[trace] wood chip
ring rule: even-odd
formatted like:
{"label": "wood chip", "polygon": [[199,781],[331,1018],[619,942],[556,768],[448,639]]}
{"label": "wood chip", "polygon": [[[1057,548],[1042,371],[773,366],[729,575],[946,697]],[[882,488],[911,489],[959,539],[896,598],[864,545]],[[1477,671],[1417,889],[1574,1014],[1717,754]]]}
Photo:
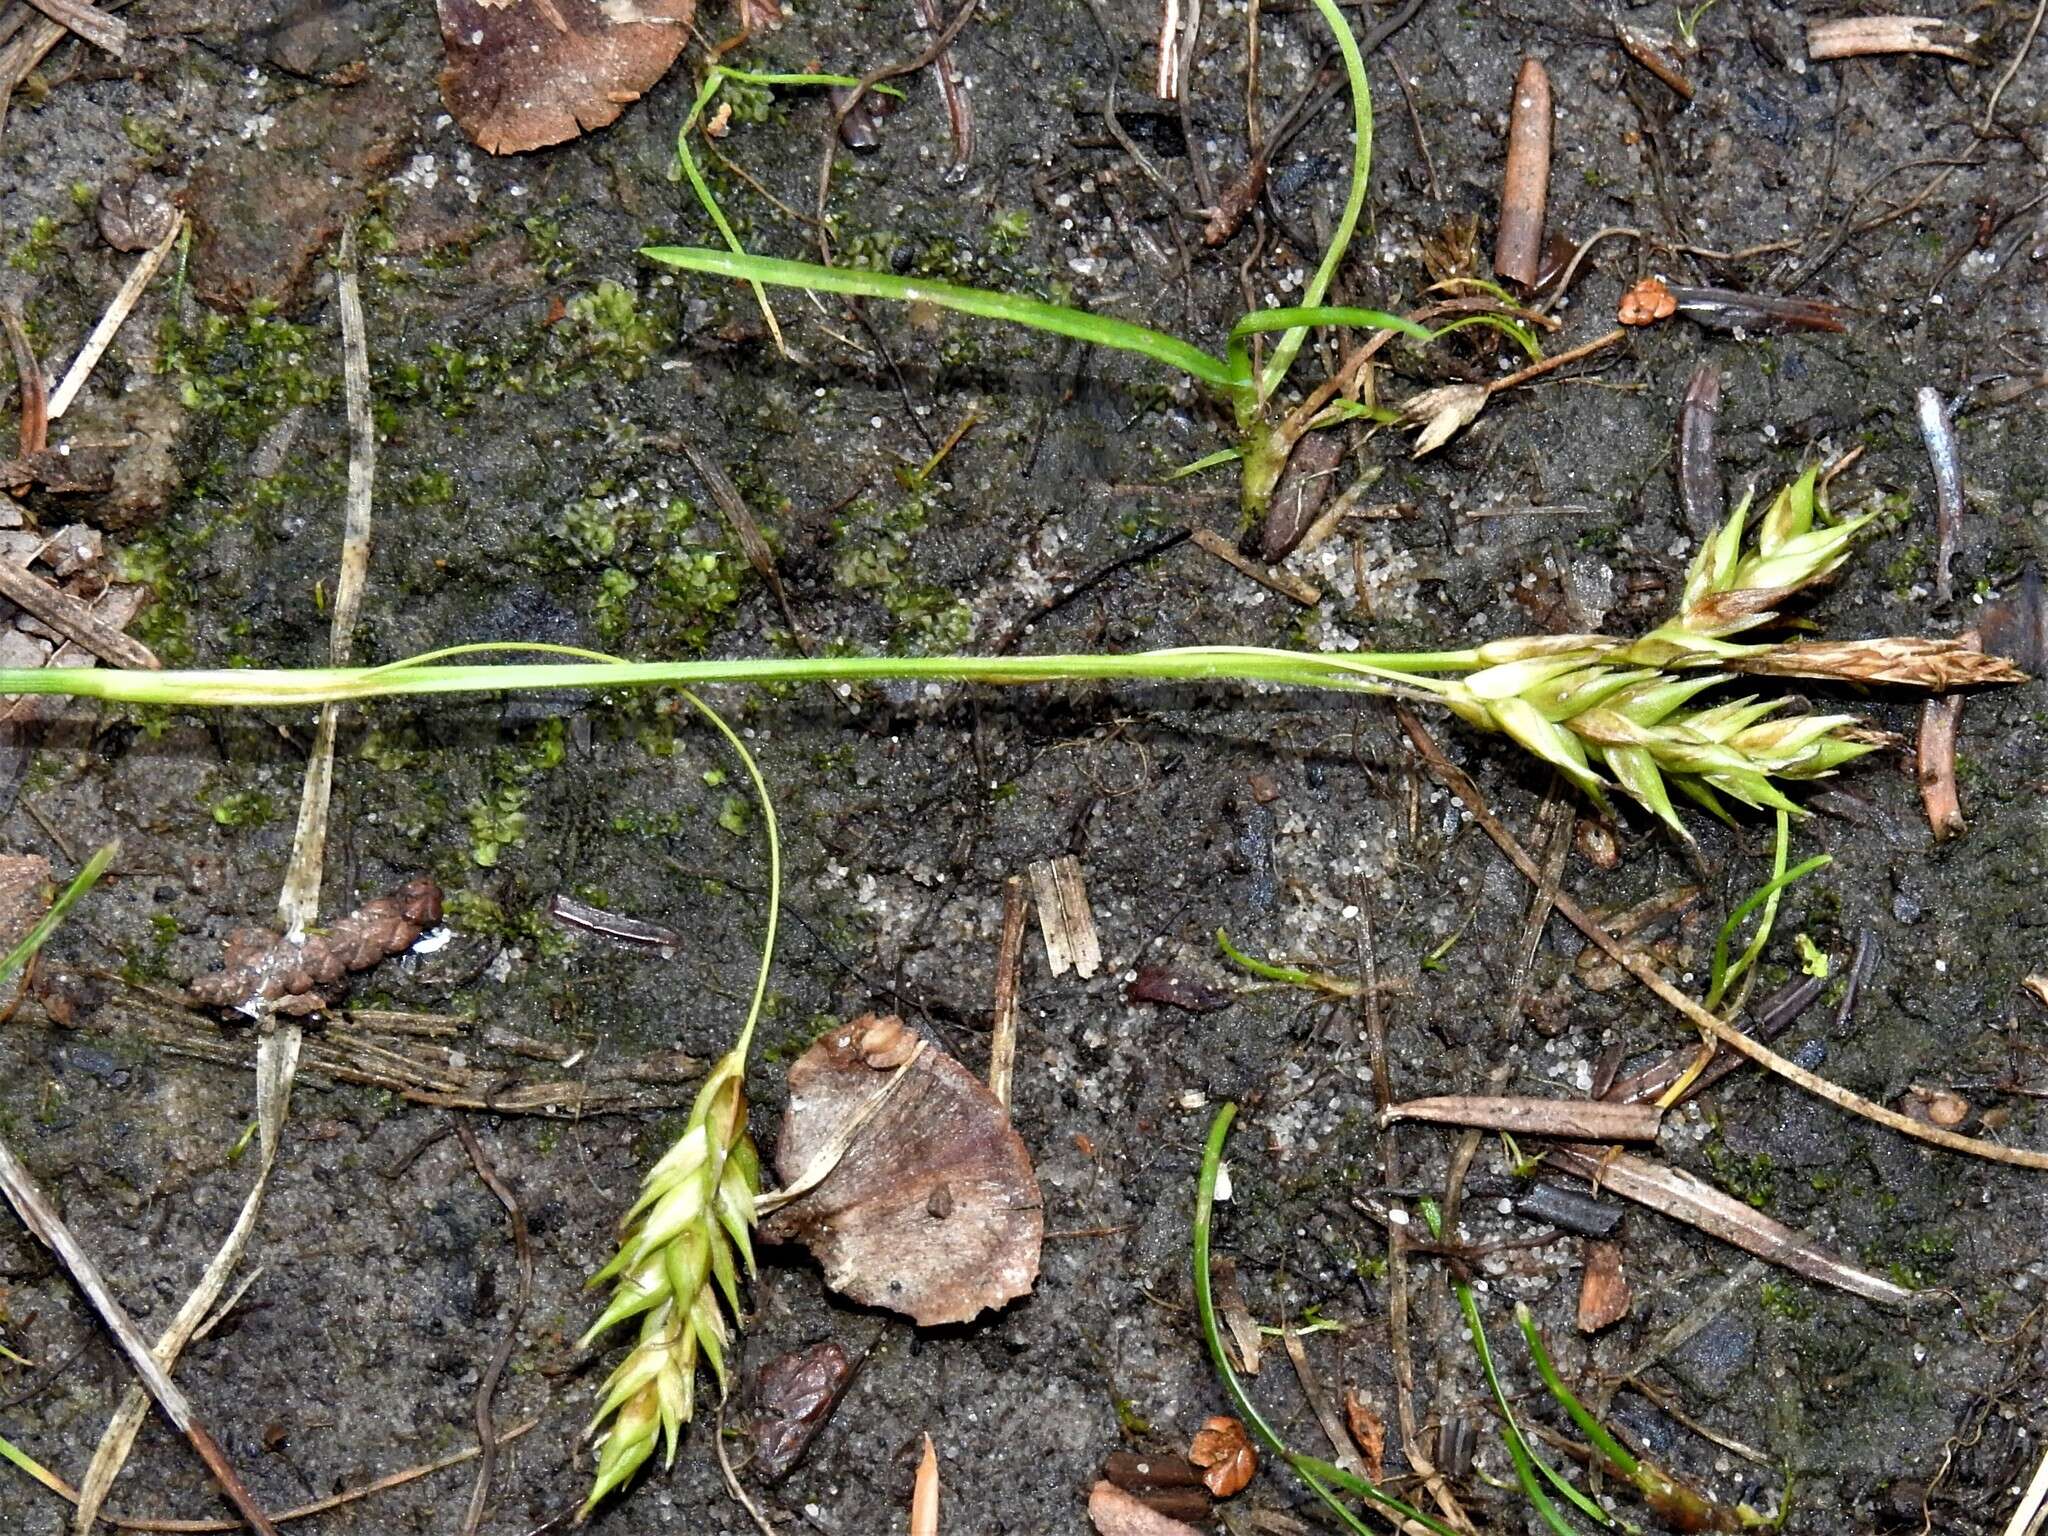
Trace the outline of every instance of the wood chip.
{"label": "wood chip", "polygon": [[1195,1527],[1154,1510],[1139,1498],[1106,1480],[1099,1480],[1091,1489],[1088,1505],[1089,1518],[1099,1536],[1203,1536]]}
{"label": "wood chip", "polygon": [[1629,1104],[1606,1101],[1553,1099],[1526,1097],[1447,1095],[1390,1105],[1382,1118],[1387,1121],[1421,1121],[1507,1131],[1514,1134],[1598,1142],[1655,1141],[1663,1112],[1653,1104]]}
{"label": "wood chip", "polygon": [[1304,607],[1313,607],[1320,603],[1323,595],[1320,588],[1290,572],[1262,565],[1244,556],[1224,537],[1207,528],[1196,528],[1190,535],[1192,541],[1205,551],[1262,586]]}
{"label": "wood chip", "polygon": [[1094,977],[1102,964],[1099,941],[1080,865],[1072,855],[1056,859],[1032,864],[1028,869],[1039,917],[1041,932],[1051,973],[1056,978],[1071,970],[1084,980]]}
{"label": "wood chip", "polygon": [[1577,1315],[1577,1326],[1581,1332],[1589,1335],[1601,1331],[1626,1316],[1631,1298],[1631,1291],[1623,1270],[1623,1248],[1617,1240],[1589,1239],[1583,1245],[1584,1265]]}
{"label": "wood chip", "polygon": [[1916,777],[1926,817],[1936,842],[1945,842],[1967,830],[1956,775],[1956,754],[1963,698],[1957,694],[1923,701],[1919,727],[1916,760]]}
{"label": "wood chip", "polygon": [[1220,1257],[1212,1263],[1212,1286],[1230,1338],[1236,1346],[1240,1374],[1256,1377],[1261,1367],[1262,1345],[1260,1332],[1244,1300],[1234,1260]]}
{"label": "wood chip", "polygon": [[[929,1044],[906,1062],[893,1060],[888,1025],[915,1040],[900,1020],[866,1016],[826,1035],[790,1067],[788,1101],[777,1149],[777,1169],[786,1185],[810,1187],[763,1219],[767,1241],[801,1241],[820,1262],[831,1289],[861,1304],[889,1308],[925,1326],[963,1322],[1030,1292],[1037,1276],[1043,1231],[1040,1191],[1028,1153],[993,1094],[956,1060]],[[822,1175],[813,1165],[844,1145]]]}
{"label": "wood chip", "polygon": [[1527,57],[1522,64],[1513,93],[1494,267],[1496,274],[1527,289],[1535,286],[1542,259],[1543,235],[1551,157],[1552,97],[1547,71],[1539,60]]}
{"label": "wood chip", "polygon": [[1694,1175],[1625,1153],[1607,1153],[1597,1148],[1563,1147],[1552,1149],[1549,1159],[1563,1170],[1730,1243],[1762,1259],[1816,1281],[1884,1305],[1902,1306],[1912,1302],[1916,1293],[1844,1262],[1800,1233],[1764,1215]]}

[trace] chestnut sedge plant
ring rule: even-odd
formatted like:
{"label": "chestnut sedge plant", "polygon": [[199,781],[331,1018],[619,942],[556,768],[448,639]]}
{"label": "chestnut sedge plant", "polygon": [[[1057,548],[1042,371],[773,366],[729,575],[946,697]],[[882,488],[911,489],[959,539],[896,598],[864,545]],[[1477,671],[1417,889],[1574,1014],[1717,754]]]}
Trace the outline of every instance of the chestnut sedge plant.
{"label": "chestnut sedge plant", "polygon": [[[575,647],[533,644],[463,645],[376,667],[168,671],[54,668],[0,670],[0,696],[58,694],[166,708],[271,708],[414,696],[676,687],[740,757],[760,802],[770,864],[766,937],[751,1003],[735,1044],[710,1071],[681,1138],[649,1172],[625,1220],[619,1253],[592,1281],[613,1283],[612,1299],[586,1337],[637,1320],[638,1340],[608,1381],[591,1430],[602,1435],[589,1508],[629,1480],[663,1443],[671,1460],[693,1410],[697,1367],[707,1365],[723,1391],[741,1269],[752,1272],[751,1229],[760,1188],[760,1162],[746,1128],[745,1070],[772,963],[781,874],[777,824],[763,775],[739,735],[692,690],[710,684],[921,680],[1018,685],[1099,681],[1211,681],[1324,689],[1437,703],[1477,727],[1506,735],[1568,778],[1600,806],[1618,789],[1684,838],[1671,787],[1725,817],[1724,798],[1780,815],[1780,854],[1765,900],[1806,869],[1784,870],[1783,825],[1800,811],[1780,786],[1827,775],[1874,747],[1848,714],[1783,712],[1783,702],[1747,698],[1696,708],[1697,696],[1744,673],[1883,681],[1936,689],[2013,677],[2005,662],[1944,640],[1888,639],[1841,643],[1751,643],[1731,639],[1771,620],[1789,599],[1839,568],[1866,518],[1827,523],[1812,471],[1783,491],[1753,527],[1746,500],[1695,557],[1673,617],[1634,641],[1594,634],[1512,637],[1460,650],[1335,655],[1222,644],[1133,653],[1020,656],[830,656],[633,663]],[[1402,1510],[1376,1491],[1332,1479],[1326,1466],[1283,1452],[1303,1475]],[[1727,936],[1716,946],[1716,992],[1748,965],[1761,939],[1734,968],[1726,964]],[[541,659],[487,662],[477,658],[508,653]]]}
{"label": "chestnut sedge plant", "polygon": [[[1334,0],[1312,0],[1333,36],[1345,69],[1353,107],[1354,154],[1346,200],[1327,248],[1298,305],[1244,315],[1230,330],[1222,358],[1179,337],[1140,324],[1021,295],[887,273],[765,257],[745,252],[710,192],[688,147],[688,135],[724,79],[784,85],[853,85],[846,76],[758,75],[714,65],[678,138],[677,162],[729,249],[670,246],[646,247],[641,254],[668,267],[749,283],[780,346],[781,336],[763,289],[773,286],[906,303],[922,302],[1146,357],[1220,394],[1232,410],[1239,442],[1184,468],[1183,474],[1240,460],[1243,511],[1249,523],[1263,517],[1295,445],[1307,432],[1361,416],[1392,422],[1399,414],[1340,398],[1311,413],[1290,412],[1275,419],[1275,405],[1312,326],[1350,327],[1398,334],[1426,344],[1459,329],[1488,326],[1513,338],[1535,360],[1542,355],[1531,331],[1507,312],[1506,295],[1489,284],[1473,284],[1504,303],[1501,311],[1466,315],[1435,330],[1386,311],[1323,304],[1363,214],[1370,174],[1373,124],[1370,87],[1356,37]],[[1262,367],[1251,356],[1251,337],[1277,331],[1278,340]]]}

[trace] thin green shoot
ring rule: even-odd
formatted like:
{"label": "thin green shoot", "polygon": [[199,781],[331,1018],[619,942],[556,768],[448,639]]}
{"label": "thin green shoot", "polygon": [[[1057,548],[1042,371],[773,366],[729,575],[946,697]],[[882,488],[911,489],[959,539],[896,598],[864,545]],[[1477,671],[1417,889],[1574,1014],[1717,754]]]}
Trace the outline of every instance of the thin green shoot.
{"label": "thin green shoot", "polygon": [[1518,1179],[1530,1178],[1542,1168],[1543,1156],[1525,1154],[1511,1133],[1503,1130],[1498,1133],[1501,1139],[1503,1155],[1511,1177]]}
{"label": "thin green shoot", "polygon": [[1690,50],[1698,48],[1697,28],[1700,22],[1708,11],[1712,9],[1719,0],[1702,0],[1704,1],[1688,13],[1683,5],[1674,6],[1674,14],[1677,28],[1684,46]]}
{"label": "thin green shoot", "polygon": [[1243,456],[1242,448],[1228,447],[1215,451],[1168,472],[1164,479],[1171,481],[1189,477],[1226,464],[1240,461]]}
{"label": "thin green shoot", "polygon": [[[1346,203],[1320,265],[1304,292],[1305,307],[1321,305],[1352,239],[1365,204],[1370,173],[1373,127],[1371,93],[1363,59],[1350,24],[1333,0],[1313,0],[1338,46],[1347,75],[1353,106],[1354,156]],[[1288,331],[1279,341],[1258,382],[1258,400],[1261,405],[1276,393],[1287,376],[1307,334],[1306,324]]]}
{"label": "thin green shoot", "polygon": [[54,1493],[73,1503],[77,1501],[77,1493],[60,1478],[4,1437],[0,1435],[0,1458],[11,1463]]}
{"label": "thin green shoot", "polygon": [[1455,930],[1427,953],[1418,964],[1423,972],[1443,971],[1445,959],[1462,939],[1476,916],[1479,906],[1477,902]]}
{"label": "thin green shoot", "polygon": [[[1817,855],[1788,870],[1789,818],[1782,809],[1776,812],[1776,841],[1772,879],[1749,896],[1732,912],[1717,934],[1710,974],[1710,984],[1703,1005],[1711,1010],[1718,1007],[1730,988],[1755,964],[1771,934],[1783,889],[1833,862],[1828,855]],[[1761,905],[1764,909],[1758,927],[1741,956],[1731,965],[1728,958],[1731,941],[1740,924]]]}
{"label": "thin green shoot", "polygon": [[[1670,1475],[1661,1468],[1636,1456],[1595,1417],[1563,1382],[1547,1350],[1527,1305],[1517,1302],[1514,1315],[1545,1388],[1580,1429],[1598,1456],[1636,1489],[1659,1516],[1685,1530],[1727,1529],[1729,1512]],[[1734,1511],[1735,1521],[1744,1526],[1769,1525],[1771,1520],[1743,1504]]]}
{"label": "thin green shoot", "polygon": [[252,1121],[236,1139],[225,1155],[229,1163],[237,1162],[246,1152],[255,1139],[260,1129],[260,1121]]}
{"label": "thin green shoot", "polygon": [[1192,1238],[1193,1279],[1199,1325],[1213,1365],[1237,1415],[1274,1457],[1284,1461],[1346,1528],[1360,1536],[1371,1536],[1371,1529],[1335,1496],[1337,1489],[1369,1501],[1440,1536],[1455,1536],[1450,1528],[1420,1510],[1334,1464],[1290,1449],[1265,1419],[1246,1392],[1225,1351],[1214,1302],[1211,1269],[1211,1238],[1214,1202],[1223,1149],[1238,1106],[1230,1102],[1221,1106],[1211,1125],[1200,1170]]}
{"label": "thin green shoot", "polygon": [[[1452,1282],[1482,1374],[1494,1397],[1503,1425],[1503,1438],[1523,1494],[1556,1536],[1578,1536],[1543,1486],[1546,1481],[1582,1513],[1603,1527],[1615,1524],[1614,1517],[1594,1503],[1533,1450],[1520,1427],[1498,1373],[1470,1283],[1454,1276]],[[1433,1238],[1442,1239],[1442,1218],[1434,1201],[1425,1200],[1419,1203]]]}
{"label": "thin green shoot", "polygon": [[1218,928],[1216,940],[1220,950],[1229,961],[1250,974],[1275,983],[1306,988],[1344,997],[1355,997],[1359,990],[1358,984],[1326,973],[1277,965],[1251,957],[1235,947],[1224,929]]}
{"label": "thin green shoot", "polygon": [[73,905],[97,883],[119,852],[121,843],[116,839],[105,844],[97,851],[52,904],[49,910],[20,943],[0,961],[0,984],[4,984],[29,961],[54,932]]}

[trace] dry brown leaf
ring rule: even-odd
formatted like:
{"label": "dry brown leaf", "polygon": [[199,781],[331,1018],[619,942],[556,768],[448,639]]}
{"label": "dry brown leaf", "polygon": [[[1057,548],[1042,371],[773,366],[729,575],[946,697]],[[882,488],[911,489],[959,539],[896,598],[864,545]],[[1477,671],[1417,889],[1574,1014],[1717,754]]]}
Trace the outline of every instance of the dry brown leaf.
{"label": "dry brown leaf", "polygon": [[932,1441],[928,1433],[923,1436],[923,1452],[915,1476],[909,1523],[910,1536],[938,1536],[938,1523],[940,1486],[938,1461]]}
{"label": "dry brown leaf", "polygon": [[1187,1458],[1204,1471],[1204,1483],[1217,1498],[1227,1498],[1242,1490],[1257,1471],[1257,1454],[1242,1423],[1234,1418],[1220,1415],[1209,1418],[1194,1438]]}
{"label": "dry brown leaf", "polygon": [[1091,1489],[1088,1506],[1089,1517],[1099,1536],[1201,1536],[1196,1528],[1153,1509],[1137,1497],[1106,1480],[1099,1480]]}
{"label": "dry brown leaf", "polygon": [[1043,1232],[1040,1192],[1028,1153],[990,1090],[956,1061],[929,1044],[905,1067],[918,1038],[897,1020],[868,1015],[829,1033],[793,1064],[775,1164],[785,1184],[797,1183],[832,1146],[851,1116],[867,1114],[829,1173],[762,1222],[769,1241],[801,1241],[821,1263],[828,1285],[851,1300],[900,1312],[922,1325],[959,1323],[1030,1292],[1037,1275]]}
{"label": "dry brown leaf", "polygon": [[458,0],[437,0],[446,61],[439,83],[447,107],[470,139],[490,154],[511,154],[561,142],[608,124],[667,72],[687,41],[694,0]]}
{"label": "dry brown leaf", "polygon": [[837,1341],[828,1339],[810,1347],[782,1354],[761,1368],[755,1382],[755,1416],[746,1434],[753,1451],[749,1465],[754,1474],[770,1484],[782,1480],[794,1467],[828,1419],[852,1375],[853,1365]]}
{"label": "dry brown leaf", "polygon": [[1588,1239],[1584,1245],[1584,1266],[1576,1324],[1582,1333],[1595,1333],[1626,1317],[1631,1297],[1631,1291],[1623,1270],[1623,1250],[1619,1241]]}
{"label": "dry brown leaf", "polygon": [[1369,1479],[1376,1484],[1384,1481],[1385,1423],[1356,1388],[1347,1387],[1345,1393],[1345,1417],[1346,1427],[1360,1455]]}
{"label": "dry brown leaf", "polygon": [[2022,980],[2022,987],[2044,1006],[2048,1006],[2048,975],[2030,974]]}

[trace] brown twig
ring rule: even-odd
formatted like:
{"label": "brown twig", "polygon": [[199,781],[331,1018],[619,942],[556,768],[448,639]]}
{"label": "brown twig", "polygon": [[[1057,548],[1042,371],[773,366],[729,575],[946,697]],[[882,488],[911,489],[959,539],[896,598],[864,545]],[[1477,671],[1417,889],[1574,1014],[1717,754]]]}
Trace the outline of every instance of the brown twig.
{"label": "brown twig", "polygon": [[107,662],[133,670],[159,670],[162,664],[146,646],[100,619],[88,604],[8,559],[0,559],[0,594],[42,622]]}
{"label": "brown twig", "polygon": [[1628,337],[1626,328],[1616,327],[1603,335],[1560,353],[1553,354],[1516,372],[1487,384],[1484,388],[1490,396],[1532,381],[1561,367],[1609,347]]}
{"label": "brown twig", "polygon": [[466,1118],[457,1114],[453,1125],[477,1174],[508,1214],[520,1275],[519,1288],[507,1321],[505,1336],[476,1390],[475,1417],[479,1438],[479,1468],[461,1530],[462,1536],[475,1536],[483,1518],[494,1473],[498,1442],[491,1408],[498,1382],[511,1356],[532,1291],[534,1265],[526,1217],[517,1195],[494,1169]]}
{"label": "brown twig", "polygon": [[[946,180],[956,181],[964,177],[971,161],[974,145],[974,123],[971,105],[949,47],[938,52],[933,62],[939,79],[953,145],[953,161],[946,174]],[[913,0],[920,24],[927,29],[938,30],[942,23],[936,0]]]}
{"label": "brown twig", "polygon": [[199,1420],[188,1397],[172,1381],[89,1257],[4,1140],[0,1140],[0,1186],[28,1229],[57,1255],[115,1338],[137,1374],[173,1426],[183,1433],[237,1510],[261,1536],[276,1536],[274,1525],[255,1500],[216,1441]]}
{"label": "brown twig", "polygon": [[129,34],[126,21],[97,8],[86,0],[29,0],[30,4],[52,20],[118,59],[124,58]]}
{"label": "brown twig", "polygon": [[1533,57],[1524,59],[1513,92],[1494,266],[1495,273],[1527,290],[1535,286],[1542,258],[1544,222],[1551,157],[1552,98],[1549,78],[1542,63]]}
{"label": "brown twig", "polygon": [[[2048,1171],[2048,1151],[2009,1147],[1930,1126],[1871,1101],[1779,1055],[1700,1005],[1665,979],[1642,954],[1626,947],[1572,896],[1560,889],[1555,898],[1557,910],[1607,955],[1693,1024],[1775,1075],[1848,1112],[1925,1143],[1997,1163]],[[1542,877],[1536,862],[1487,806],[1472,780],[1444,756],[1434,739],[1411,712],[1398,703],[1394,711],[1435,778],[1462,801],[1482,827],[1524,875],[1534,882]]]}
{"label": "brown twig", "polygon": [[2048,15],[2048,0],[2037,0],[2037,4],[2026,33],[2017,52],[1994,86],[1977,127],[1980,135],[1989,134],[2000,99],[2023,65],[2043,25],[2044,15]]}
{"label": "brown twig", "polygon": [[1011,875],[1004,881],[1002,922],[994,990],[989,1073],[990,1091],[1007,1112],[1010,1105],[1013,1078],[1021,962],[1029,900],[1022,877]]}

